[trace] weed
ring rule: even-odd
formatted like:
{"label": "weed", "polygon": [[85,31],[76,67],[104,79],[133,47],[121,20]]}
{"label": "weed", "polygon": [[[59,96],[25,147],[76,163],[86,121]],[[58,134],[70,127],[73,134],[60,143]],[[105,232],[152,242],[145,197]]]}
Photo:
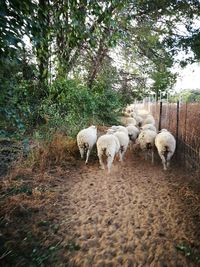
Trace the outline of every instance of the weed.
{"label": "weed", "polygon": [[67,250],[69,250],[71,252],[80,250],[80,246],[74,242],[69,242],[66,246]]}
{"label": "weed", "polygon": [[182,252],[183,255],[187,257],[187,258],[191,260],[200,266],[200,253],[196,248],[192,248],[190,245],[186,244],[177,244],[176,247],[177,250],[181,252]]}

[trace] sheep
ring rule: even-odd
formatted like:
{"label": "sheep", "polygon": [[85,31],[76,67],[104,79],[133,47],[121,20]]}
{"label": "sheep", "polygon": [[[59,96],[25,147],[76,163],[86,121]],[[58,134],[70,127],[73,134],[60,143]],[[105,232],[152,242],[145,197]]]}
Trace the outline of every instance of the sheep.
{"label": "sheep", "polygon": [[137,112],[135,111],[134,111],[130,113],[130,116],[134,118],[138,116]]}
{"label": "sheep", "polygon": [[115,135],[118,139],[120,144],[120,148],[119,153],[120,161],[123,161],[124,155],[128,147],[129,142],[129,138],[128,134],[123,131],[117,130],[118,131],[114,131],[113,129],[108,129],[107,133],[110,134],[111,134]]}
{"label": "sheep", "polygon": [[100,136],[97,141],[97,152],[99,160],[100,165],[102,169],[106,169],[105,168],[103,161],[103,156],[105,155],[107,158],[107,163],[108,173],[110,173],[111,168],[114,158],[117,153],[119,153],[120,148],[120,144],[118,139],[115,135],[111,134],[105,134],[101,136]]}
{"label": "sheep", "polygon": [[125,108],[125,112],[129,114],[134,111],[134,105],[132,104],[133,105],[129,105]]}
{"label": "sheep", "polygon": [[137,125],[138,123],[136,119],[132,117],[128,117],[130,118],[127,118],[125,124],[126,126],[130,124]]}
{"label": "sheep", "polygon": [[137,115],[138,116],[134,117],[137,123],[136,125],[140,127],[141,127],[143,122],[143,118],[141,116]]}
{"label": "sheep", "polygon": [[145,153],[145,160],[147,160],[148,153],[151,151],[152,165],[154,162],[154,150],[155,140],[157,133],[154,131],[148,129],[141,131],[141,132],[138,137],[137,142],[140,146],[140,147]]}
{"label": "sheep", "polygon": [[116,126],[114,124],[111,128],[112,130],[117,131],[121,131],[127,134],[128,136],[128,131],[126,127],[120,125]]}
{"label": "sheep", "polygon": [[147,124],[151,124],[155,125],[155,120],[153,116],[149,114],[150,115],[146,115],[148,116],[144,119],[143,124],[143,125]]}
{"label": "sheep", "polygon": [[138,112],[133,112],[129,114],[131,115],[130,116],[135,119],[136,123],[129,122],[131,123],[128,124],[134,124],[135,126],[139,126],[140,127],[141,126],[143,122],[143,118],[136,113]]}
{"label": "sheep", "polygon": [[148,111],[144,109],[138,109],[137,112],[137,116],[141,117],[143,121],[144,120],[145,120],[148,115],[150,115],[149,111]]}
{"label": "sheep", "polygon": [[132,124],[135,125],[137,124],[137,121],[133,118],[129,116],[127,117],[123,116],[125,117],[122,116],[118,119],[120,119],[120,122],[124,125]]}
{"label": "sheep", "polygon": [[146,124],[142,126],[141,129],[142,130],[148,130],[146,129],[152,130],[156,132],[157,132],[157,131],[156,127],[152,124]]}
{"label": "sheep", "polygon": [[81,157],[82,159],[84,156],[85,151],[86,153],[86,159],[85,164],[89,163],[88,162],[89,156],[94,145],[95,145],[97,138],[97,130],[96,126],[93,126],[93,125],[89,127],[80,131],[79,132],[77,135],[77,142]]}
{"label": "sheep", "polygon": [[129,139],[134,142],[137,138],[139,134],[140,131],[139,130],[136,126],[130,124],[130,126],[129,124],[126,128],[128,131]]}
{"label": "sheep", "polygon": [[176,148],[176,141],[173,135],[166,129],[162,129],[158,135],[156,136],[155,143],[156,148],[157,146],[158,153],[162,161],[164,171],[165,169],[166,171],[170,164],[170,160],[174,153]]}

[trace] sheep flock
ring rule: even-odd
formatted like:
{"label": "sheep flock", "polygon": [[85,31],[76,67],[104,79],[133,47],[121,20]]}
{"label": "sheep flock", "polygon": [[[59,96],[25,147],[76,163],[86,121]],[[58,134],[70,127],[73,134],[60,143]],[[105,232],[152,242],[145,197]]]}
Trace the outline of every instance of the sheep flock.
{"label": "sheep flock", "polygon": [[123,161],[128,147],[131,149],[137,148],[141,150],[144,155],[146,161],[150,156],[152,164],[154,164],[154,155],[156,151],[161,159],[163,165],[163,169],[167,170],[170,164],[170,161],[176,149],[176,141],[174,137],[166,128],[158,132],[156,125],[155,118],[147,110],[141,109],[137,109],[133,103],[122,110],[122,115],[119,119],[121,125],[114,125],[109,128],[106,133],[102,134],[98,133],[97,127],[93,125],[85,129],[82,129],[77,135],[77,143],[80,153],[82,159],[86,153],[86,159],[85,163],[87,164],[89,159],[90,154],[93,148],[96,144],[100,167],[104,170],[106,164],[107,166],[108,173],[110,173],[113,162],[116,156],[119,156],[119,161]]}

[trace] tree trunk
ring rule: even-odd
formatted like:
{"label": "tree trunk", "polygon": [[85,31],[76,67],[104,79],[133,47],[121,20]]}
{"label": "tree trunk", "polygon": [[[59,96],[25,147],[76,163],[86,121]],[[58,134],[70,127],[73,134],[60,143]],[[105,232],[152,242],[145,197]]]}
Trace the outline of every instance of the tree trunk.
{"label": "tree trunk", "polygon": [[50,24],[49,13],[49,1],[47,0],[39,0],[38,19],[38,20],[40,24],[39,32],[37,33],[39,38],[39,42],[37,46],[36,47],[37,58],[39,73],[38,80],[39,78],[39,87],[40,91],[39,98],[44,97],[47,93],[46,91],[48,83],[48,79],[49,55],[49,28]]}
{"label": "tree trunk", "polygon": [[88,80],[87,84],[90,89],[91,89],[98,72],[102,63],[104,59],[107,54],[108,48],[105,48],[104,43],[104,39],[103,37],[100,41],[98,50],[96,55],[93,59],[91,65],[90,72],[89,70]]}

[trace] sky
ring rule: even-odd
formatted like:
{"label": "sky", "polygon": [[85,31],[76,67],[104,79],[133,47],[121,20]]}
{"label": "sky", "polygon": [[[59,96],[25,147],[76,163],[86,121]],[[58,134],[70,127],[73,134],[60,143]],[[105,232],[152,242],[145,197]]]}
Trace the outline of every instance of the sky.
{"label": "sky", "polygon": [[179,67],[175,67],[177,68],[173,69],[179,73],[179,78],[178,76],[177,81],[174,87],[175,91],[179,92],[185,89],[199,89],[200,91],[200,63],[195,63],[187,66],[183,69]]}
{"label": "sky", "polygon": [[[179,78],[178,76],[177,81],[174,87],[175,91],[179,92],[185,89],[199,89],[200,91],[200,61],[199,63],[189,64],[184,68],[182,68],[176,64],[172,71],[178,72],[179,74]],[[188,49],[187,55],[185,51],[180,51],[176,57],[175,60],[183,60],[185,59],[193,56],[193,52],[189,50]],[[182,23],[178,25],[178,29],[182,35],[188,35],[187,28],[186,30],[185,24]],[[193,30],[198,30],[200,27],[200,20],[198,16],[194,21],[193,24]]]}

